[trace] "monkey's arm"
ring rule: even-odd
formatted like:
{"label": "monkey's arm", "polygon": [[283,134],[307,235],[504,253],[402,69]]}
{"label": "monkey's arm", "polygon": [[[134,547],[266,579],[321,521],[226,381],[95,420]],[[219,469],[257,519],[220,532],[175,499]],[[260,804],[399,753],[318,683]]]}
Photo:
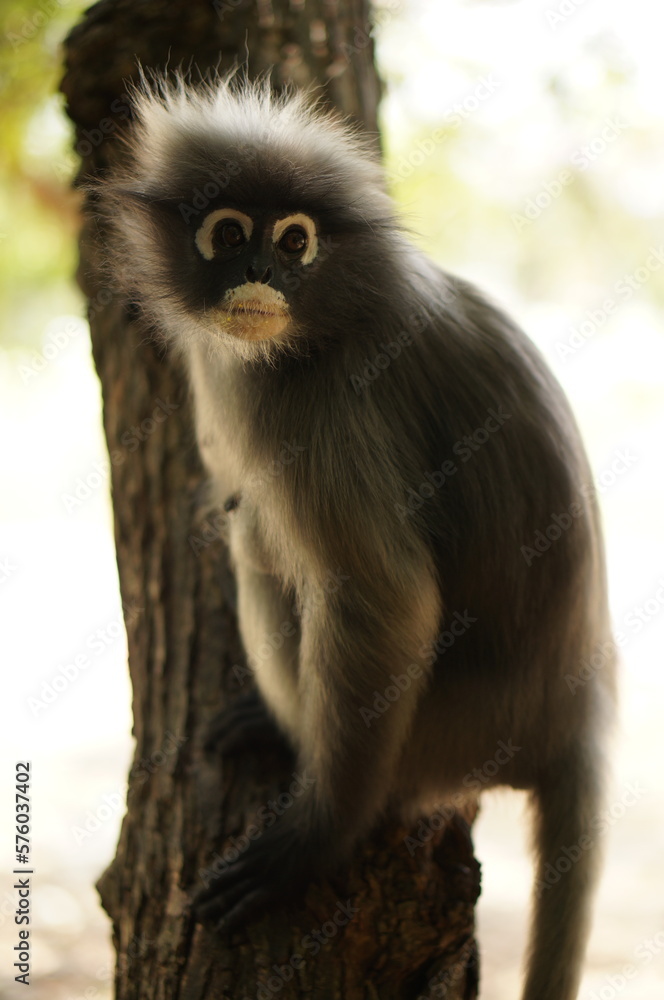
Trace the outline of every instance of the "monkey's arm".
{"label": "monkey's arm", "polygon": [[[368,569],[367,563],[361,568],[361,578],[349,577],[334,594],[312,585],[302,597],[302,631],[299,666],[301,782],[304,792],[272,827],[268,829],[194,901],[199,913],[207,919],[220,917],[218,929],[230,930],[270,903],[285,902],[313,878],[332,869],[347,856],[360,835],[368,829],[384,805],[428,674],[417,651],[435,636],[441,612],[438,588],[427,565],[402,565],[398,578]],[[371,710],[376,696],[394,683],[392,675],[409,676],[410,683],[377,719]]]}

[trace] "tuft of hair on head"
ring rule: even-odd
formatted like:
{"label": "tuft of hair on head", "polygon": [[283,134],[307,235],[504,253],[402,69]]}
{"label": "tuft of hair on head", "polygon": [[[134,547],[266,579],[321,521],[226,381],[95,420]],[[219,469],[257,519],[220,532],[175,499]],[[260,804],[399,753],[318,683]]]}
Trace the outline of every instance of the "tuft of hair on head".
{"label": "tuft of hair on head", "polygon": [[321,85],[315,84],[303,89],[287,83],[278,93],[271,87],[269,70],[254,80],[249,79],[244,65],[223,73],[215,71],[197,81],[181,70],[165,73],[140,67],[138,79],[127,87],[135,119],[129,140],[134,176],[139,181],[141,173],[146,194],[168,181],[170,157],[175,149],[217,139],[236,147],[253,142],[283,149],[293,156],[315,148],[338,169],[355,175],[356,183],[384,193],[385,181],[375,138],[337,111],[324,105]]}
{"label": "tuft of hair on head", "polygon": [[[293,205],[323,220],[328,232],[390,234],[398,231],[393,203],[387,194],[378,151],[370,135],[323,104],[321,87],[272,89],[268,72],[252,82],[243,66],[222,74],[215,71],[199,81],[181,70],[165,73],[139,67],[138,79],[127,88],[134,118],[124,140],[125,151],[99,180],[90,185],[96,195],[95,208],[110,236],[104,243],[102,253],[116,281],[163,327],[173,327],[174,311],[179,311],[178,335],[182,343],[190,318],[168,262],[193,252],[195,231],[204,217],[200,214],[218,204],[261,204],[265,207]],[[194,196],[210,177],[217,178],[228,167],[224,182],[203,208],[192,206]],[[236,350],[263,350],[236,345]]]}

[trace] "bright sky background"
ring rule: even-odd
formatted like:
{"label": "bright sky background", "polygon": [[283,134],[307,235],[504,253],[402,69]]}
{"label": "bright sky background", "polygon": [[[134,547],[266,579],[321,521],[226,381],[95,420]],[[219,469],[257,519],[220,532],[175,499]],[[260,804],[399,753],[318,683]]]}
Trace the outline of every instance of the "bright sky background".
{"label": "bright sky background", "polygon": [[[650,938],[664,943],[662,727],[664,605],[654,596],[664,576],[662,444],[664,437],[664,273],[650,252],[664,247],[664,114],[661,30],[651,1],[472,3],[406,0],[381,5],[378,57],[388,84],[382,120],[394,190],[424,246],[446,267],[478,282],[513,313],[541,347],[570,396],[583,431],[595,473],[608,483],[603,495],[614,622],[630,634],[623,652],[623,710],[611,804],[617,815],[630,784],[642,791],[613,826],[581,1000],[660,1000],[664,978],[664,947],[648,962],[635,957]],[[33,987],[32,1000],[78,998],[93,981],[99,1000],[109,997],[107,923],[90,885],[112,855],[123,809],[108,805],[123,788],[131,757],[130,698],[120,617],[98,384],[92,366],[81,301],[73,290],[43,297],[35,286],[16,323],[38,331],[37,344],[0,352],[0,462],[5,486],[0,503],[0,643],[9,698],[2,699],[0,801],[8,801],[13,760],[27,754],[34,763],[35,853],[39,867],[39,891],[35,899],[36,969],[54,977]],[[483,970],[482,1000],[506,1000],[517,996],[530,876],[519,796],[505,793],[489,799],[476,829],[476,852],[483,864],[484,891],[478,911]],[[68,170],[67,129],[55,98],[36,112],[25,143],[25,161],[54,180]],[[80,652],[87,652],[90,665],[42,710],[31,703]],[[590,145],[593,159],[555,199],[545,193]],[[443,143],[425,144],[460,103],[464,117]],[[8,227],[5,237],[18,258],[45,251],[23,241],[19,227]],[[82,479],[89,482],[90,496],[69,513],[64,500]],[[525,226],[513,221],[537,197],[545,207]],[[95,831],[80,844],[76,834],[93,813],[104,817]],[[1,953],[14,930],[0,898]],[[585,321],[588,334],[575,351],[560,351]],[[35,352],[51,351],[56,334],[62,347],[36,372]],[[628,964],[637,970],[618,993],[610,985]],[[637,633],[629,616],[648,603],[647,621]],[[8,868],[10,832],[4,810],[0,826]],[[609,471],[620,453],[630,456],[624,474]],[[632,293],[618,295],[626,275],[637,275]],[[573,10],[556,24],[550,12]],[[602,308],[608,297],[619,303],[610,313]]]}

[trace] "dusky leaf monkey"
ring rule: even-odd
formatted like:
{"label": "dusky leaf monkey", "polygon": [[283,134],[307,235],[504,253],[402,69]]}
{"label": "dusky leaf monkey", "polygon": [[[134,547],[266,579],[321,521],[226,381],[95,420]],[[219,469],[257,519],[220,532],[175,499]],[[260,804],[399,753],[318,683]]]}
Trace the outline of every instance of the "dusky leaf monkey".
{"label": "dusky leaf monkey", "polygon": [[[226,931],[348,859],[355,845],[389,809],[410,816],[427,803],[468,789],[468,775],[494,758],[501,742],[517,748],[484,784],[529,790],[533,801],[537,875],[524,1000],[573,1000],[578,985],[599,858],[592,822],[602,804],[605,746],[613,705],[612,662],[577,686],[565,682],[598,647],[610,646],[603,552],[592,477],[571,409],[538,350],[516,325],[469,284],[444,272],[411,243],[398,222],[370,141],[300,92],[275,96],[264,81],[253,85],[235,75],[194,87],[183,79],[145,78],[134,94],[135,116],[128,157],[101,181],[96,194],[112,230],[110,262],[127,291],[186,361],[194,400],[198,444],[220,504],[227,503],[241,633],[259,693],[241,698],[219,719],[214,733],[225,751],[275,725],[290,742],[312,786],[195,900],[199,913]],[[371,706],[397,679],[398,696],[381,712]],[[546,876],[573,853],[576,860],[556,882]],[[265,637],[281,631],[285,638],[265,655]]]}

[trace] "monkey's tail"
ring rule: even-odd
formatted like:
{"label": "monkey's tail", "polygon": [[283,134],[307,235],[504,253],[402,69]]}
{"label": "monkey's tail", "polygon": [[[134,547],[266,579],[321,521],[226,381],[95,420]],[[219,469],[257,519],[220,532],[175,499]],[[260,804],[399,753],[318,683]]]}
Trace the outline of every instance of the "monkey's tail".
{"label": "monkey's tail", "polygon": [[574,1000],[577,994],[590,924],[592,900],[602,861],[601,828],[601,810],[605,794],[605,775],[604,756],[600,748],[586,745],[571,752],[544,776],[533,793],[537,863],[529,954],[523,1000]]}

